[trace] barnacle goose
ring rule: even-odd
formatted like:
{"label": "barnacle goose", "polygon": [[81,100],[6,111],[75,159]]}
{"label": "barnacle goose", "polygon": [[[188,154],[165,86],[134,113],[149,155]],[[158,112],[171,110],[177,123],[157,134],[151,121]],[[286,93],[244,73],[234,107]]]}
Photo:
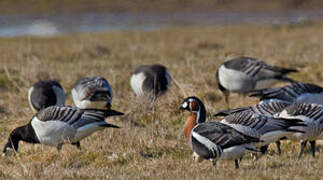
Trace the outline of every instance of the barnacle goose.
{"label": "barnacle goose", "polygon": [[[251,106],[241,107],[239,108],[222,110],[215,114],[214,116],[227,116],[231,114],[237,114],[241,112],[248,112],[269,117],[273,117],[276,114],[280,112],[285,108],[291,104],[290,102],[277,100],[272,100],[268,101],[262,101],[258,104]],[[278,151],[279,156],[281,154],[280,141],[276,141],[276,144]],[[266,145],[263,150],[264,150],[264,152],[267,147]],[[252,121],[250,125],[254,124],[253,123]]]}
{"label": "barnacle goose", "polygon": [[229,103],[228,98],[230,92],[233,92],[245,94],[253,90],[264,89],[272,86],[275,82],[282,81],[293,82],[293,80],[286,77],[286,75],[293,72],[297,72],[297,70],[285,68],[269,65],[262,61],[251,57],[245,57],[241,56],[227,61],[220,65],[217,71],[216,75],[219,89],[224,93],[226,102]]}
{"label": "barnacle goose", "polygon": [[250,93],[251,98],[252,97],[258,97],[263,101],[274,100],[278,100],[287,101],[293,103],[311,103],[322,104],[323,106],[323,88],[315,84],[295,82],[287,86],[282,87],[278,88],[272,88],[260,90],[257,90]]}
{"label": "barnacle goose", "polygon": [[69,142],[73,144],[80,148],[80,140],[90,135],[96,131],[111,127],[112,128],[118,128],[118,126],[107,123],[105,119],[110,116],[114,116],[123,115],[123,113],[113,110],[83,110],[76,107],[60,106],[51,106],[41,110],[35,115],[34,115],[29,123],[23,126],[15,128],[10,134],[8,141],[3,150],[4,155],[12,150],[18,151],[18,147],[19,141],[24,141],[30,143],[38,143],[53,146],[60,150],[63,144]]}
{"label": "barnacle goose", "polygon": [[49,81],[39,81],[35,83],[29,88],[28,93],[28,101],[31,108],[35,113],[44,108],[55,105],[65,105],[66,95],[62,87],[57,81],[51,80]]}
{"label": "barnacle goose", "polygon": [[93,77],[87,77],[79,79],[75,84],[73,89],[72,90],[72,95],[74,103],[78,108],[83,109],[109,109],[111,106],[112,101],[113,97],[113,92],[111,87],[109,83],[104,77],[99,76],[95,76]]}
{"label": "barnacle goose", "polygon": [[166,92],[172,81],[172,78],[166,67],[162,65],[158,64],[155,64],[151,65],[143,65],[136,67],[134,71],[131,76],[130,83],[131,87],[135,93],[138,97],[143,97],[147,99],[154,100]]}
{"label": "barnacle goose", "polygon": [[252,144],[262,141],[257,137],[253,137],[246,134],[242,133],[231,127],[227,125],[221,123],[215,122],[205,122],[206,118],[206,111],[203,103],[196,97],[187,97],[183,102],[180,107],[180,109],[189,111],[191,114],[188,119],[185,125],[184,133],[186,137],[187,143],[189,143],[194,152],[194,157],[195,161],[200,161],[204,159],[208,159],[212,161],[214,166],[216,165],[216,161],[220,159],[235,159],[235,167],[239,169],[239,164],[238,159],[242,157],[245,154],[251,152],[256,152],[260,151]]}
{"label": "barnacle goose", "polygon": [[286,108],[281,112],[277,114],[274,115],[275,117],[287,119],[298,119],[302,121],[307,125],[302,127],[301,126],[294,128],[301,131],[304,131],[304,133],[294,133],[289,136],[288,135],[288,139],[294,140],[301,141],[300,151],[299,154],[299,158],[301,157],[304,151],[304,148],[308,140],[311,144],[312,156],[315,157],[315,140],[323,140],[323,133],[322,135],[323,127],[323,105],[307,103],[301,103],[299,104],[294,104]]}

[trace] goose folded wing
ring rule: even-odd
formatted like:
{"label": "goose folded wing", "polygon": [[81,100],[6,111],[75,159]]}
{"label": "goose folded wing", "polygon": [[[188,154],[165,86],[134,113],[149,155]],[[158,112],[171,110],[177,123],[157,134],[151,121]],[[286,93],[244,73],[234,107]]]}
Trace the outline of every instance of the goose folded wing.
{"label": "goose folded wing", "polygon": [[222,149],[244,144],[255,142],[259,142],[258,138],[251,137],[241,133],[232,128],[231,127],[221,123],[215,122],[207,122],[209,123],[205,123],[198,125],[195,129],[194,127],[194,132],[199,134],[199,135],[204,137],[208,139],[214,143],[220,146]]}

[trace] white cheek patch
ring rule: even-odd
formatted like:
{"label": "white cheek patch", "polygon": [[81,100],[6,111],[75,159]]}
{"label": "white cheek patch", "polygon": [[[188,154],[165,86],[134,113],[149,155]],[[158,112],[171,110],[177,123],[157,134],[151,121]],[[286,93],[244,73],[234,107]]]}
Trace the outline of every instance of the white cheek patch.
{"label": "white cheek patch", "polygon": [[188,107],[188,103],[186,102],[185,101],[182,105],[183,108],[187,108]]}

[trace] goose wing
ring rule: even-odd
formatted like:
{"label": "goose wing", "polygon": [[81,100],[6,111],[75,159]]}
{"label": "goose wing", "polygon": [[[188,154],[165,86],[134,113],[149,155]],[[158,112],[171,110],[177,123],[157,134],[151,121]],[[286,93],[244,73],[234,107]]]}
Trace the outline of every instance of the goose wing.
{"label": "goose wing", "polygon": [[[92,123],[101,123],[102,121],[102,126],[107,126],[105,120],[108,116],[120,115],[124,114],[113,110],[82,110],[78,108],[74,107],[64,106],[52,106],[38,112],[36,115],[37,119],[44,122],[49,121],[59,121],[64,122],[76,129],[81,128],[79,127],[85,126]],[[111,125],[111,127],[113,126],[115,125]]]}
{"label": "goose wing", "polygon": [[277,99],[285,101],[293,102],[294,99],[303,94],[308,93],[321,93],[323,92],[323,88],[319,86],[313,84],[305,83],[293,83],[289,85],[284,87],[278,88],[271,88],[260,90],[256,90],[250,93],[250,97],[259,97],[261,101],[262,100]]}
{"label": "goose wing", "polygon": [[252,135],[255,134],[255,136],[259,133],[258,135],[262,135],[275,131],[294,131],[295,130],[289,129],[290,127],[301,126],[305,126],[305,125],[301,120],[295,119],[290,119],[288,120],[269,117],[257,114],[249,110],[250,111],[246,111],[229,115],[224,118],[221,122],[227,124],[244,133]]}
{"label": "goose wing", "polygon": [[77,93],[80,100],[84,100],[87,99],[93,101],[104,101],[109,100],[111,104],[113,96],[112,88],[111,88],[109,83],[108,82],[105,78],[98,76],[94,76],[96,77],[88,78],[90,77],[83,78],[77,81],[74,86],[74,89]]}
{"label": "goose wing", "polygon": [[[238,70],[258,80],[270,79],[274,78],[276,79],[280,79],[284,80],[284,76],[289,73],[293,72],[297,72],[297,70],[284,68],[279,67],[266,64],[265,62],[254,58],[248,57],[239,57],[237,58],[236,58],[231,61],[226,62],[225,65],[226,66],[232,69]],[[288,79],[286,78],[286,80],[290,80]]]}
{"label": "goose wing", "polygon": [[227,125],[221,123],[215,122],[209,122],[205,123],[202,123],[198,125],[192,130],[192,134],[191,134],[193,138],[198,139],[196,135],[194,134],[198,134],[198,135],[203,137],[214,143],[222,148],[222,149],[227,148],[234,146],[239,145],[255,142],[259,142],[258,138],[251,137],[246,135],[239,132]]}
{"label": "goose wing", "polygon": [[322,105],[307,103],[303,103],[299,104],[294,104],[284,109],[279,115],[279,117],[284,118],[289,118],[287,119],[294,118],[299,118],[305,121],[309,119],[319,122],[320,124],[323,123],[323,107]]}

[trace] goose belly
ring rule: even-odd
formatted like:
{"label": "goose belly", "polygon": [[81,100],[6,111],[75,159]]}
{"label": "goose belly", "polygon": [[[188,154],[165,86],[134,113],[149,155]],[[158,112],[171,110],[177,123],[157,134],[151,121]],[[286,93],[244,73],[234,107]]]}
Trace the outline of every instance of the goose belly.
{"label": "goose belly", "polygon": [[107,123],[103,121],[104,122],[96,122],[77,128],[76,133],[72,141],[72,142],[76,142],[81,140],[86,137],[89,136],[96,131],[104,129],[105,128],[101,126]]}
{"label": "goose belly", "polygon": [[287,136],[288,139],[295,140],[313,140],[318,139],[321,135],[322,128],[318,125],[314,124],[308,124],[307,127],[303,127],[291,128],[292,129],[297,129],[305,132],[306,133],[301,133],[295,132],[297,133],[291,133],[291,135]]}
{"label": "goose belly", "polygon": [[253,89],[255,83],[252,77],[249,76],[244,73],[237,70],[234,70],[226,68],[223,66],[222,65],[219,69],[219,74],[218,76],[220,84],[225,88],[230,91],[239,92],[248,92]]}
{"label": "goose belly", "polygon": [[134,74],[131,76],[130,83],[131,87],[137,96],[144,96],[145,94],[142,87],[143,85],[143,83],[146,78],[145,74],[143,73],[137,73],[139,74]]}
{"label": "goose belly", "polygon": [[36,118],[38,117],[34,117],[31,123],[36,135],[38,138],[41,144],[44,144],[54,146],[58,146],[58,145],[63,143],[66,141],[71,141],[74,137],[76,130],[66,123],[61,121],[41,121]]}
{"label": "goose belly", "polygon": [[251,149],[255,149],[255,148],[249,145],[237,145],[239,146],[234,146],[224,149],[222,154],[221,155],[220,159],[227,160],[236,159],[241,157],[245,154],[249,152],[253,152],[255,151],[251,151],[245,148],[247,147]]}
{"label": "goose belly", "polygon": [[278,80],[276,79],[266,79],[262,80],[258,80],[256,83],[256,85],[254,89],[257,90],[268,88],[272,87],[276,82],[277,84]]}

